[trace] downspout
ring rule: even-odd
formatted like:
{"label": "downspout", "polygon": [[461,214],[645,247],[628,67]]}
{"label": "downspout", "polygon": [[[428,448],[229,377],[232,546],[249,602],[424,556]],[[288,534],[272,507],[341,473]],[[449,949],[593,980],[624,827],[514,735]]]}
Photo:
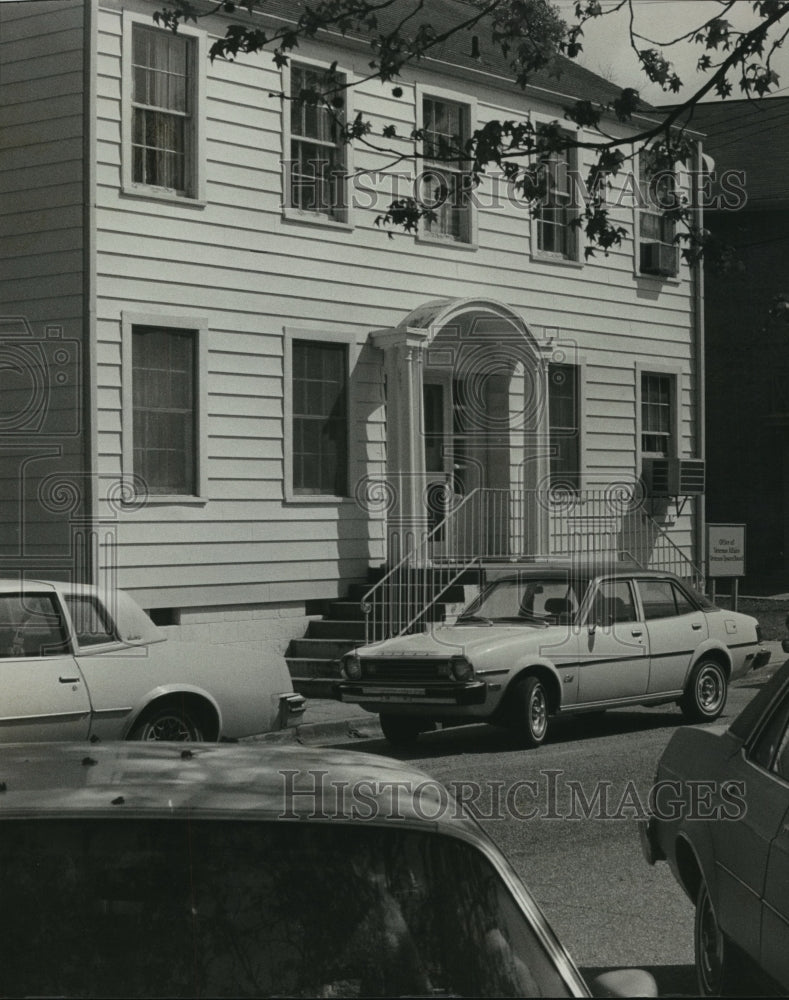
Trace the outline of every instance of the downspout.
{"label": "downspout", "polygon": [[[693,442],[695,457],[706,461],[705,349],[704,272],[704,258],[696,262],[692,270],[693,292],[692,317],[692,347],[695,364],[693,391],[695,405]],[[695,499],[694,563],[701,569],[706,577],[706,517],[705,494],[699,494]],[[706,189],[701,179],[704,166],[702,144],[699,140],[696,144],[694,182],[695,223],[701,231],[704,223],[702,192]]]}
{"label": "downspout", "polygon": [[84,0],[83,35],[83,262],[83,295],[82,378],[83,453],[86,474],[81,477],[85,493],[83,500],[82,551],[76,555],[81,559],[84,582],[96,584],[100,557],[99,534],[98,483],[97,391],[95,375],[96,341],[96,147],[98,17],[97,0]]}

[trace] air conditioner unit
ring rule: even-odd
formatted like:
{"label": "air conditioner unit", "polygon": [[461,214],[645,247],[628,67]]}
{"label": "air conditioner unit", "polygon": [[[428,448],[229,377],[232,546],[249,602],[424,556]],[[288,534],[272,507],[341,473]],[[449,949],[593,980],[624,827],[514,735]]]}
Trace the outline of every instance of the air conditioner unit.
{"label": "air conditioner unit", "polygon": [[703,460],[697,459],[665,458],[644,459],[643,476],[649,495],[655,497],[674,497],[700,495],[705,492],[705,464]]}
{"label": "air conditioner unit", "polygon": [[678,250],[676,245],[659,242],[641,243],[641,271],[644,273],[663,276],[675,276],[678,272]]}

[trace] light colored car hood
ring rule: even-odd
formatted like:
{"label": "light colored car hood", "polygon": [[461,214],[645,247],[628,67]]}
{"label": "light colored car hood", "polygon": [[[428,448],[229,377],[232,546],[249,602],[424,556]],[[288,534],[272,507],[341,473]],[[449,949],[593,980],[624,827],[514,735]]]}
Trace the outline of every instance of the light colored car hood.
{"label": "light colored car hood", "polygon": [[525,624],[503,625],[450,625],[437,627],[427,632],[392,639],[358,649],[357,654],[366,657],[449,657],[463,655],[476,664],[485,659],[488,654],[494,654],[499,663],[506,662],[506,651],[538,653],[543,649],[554,649],[572,640],[572,626],[560,625],[544,627]]}

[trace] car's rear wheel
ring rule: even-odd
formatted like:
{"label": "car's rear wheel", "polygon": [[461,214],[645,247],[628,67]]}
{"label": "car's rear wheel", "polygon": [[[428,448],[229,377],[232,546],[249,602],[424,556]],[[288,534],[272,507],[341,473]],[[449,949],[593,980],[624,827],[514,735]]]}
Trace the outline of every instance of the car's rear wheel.
{"label": "car's rear wheel", "polygon": [[720,929],[711,901],[706,882],[702,879],[697,898],[694,929],[694,951],[698,987],[700,996],[749,995],[742,958]]}
{"label": "car's rear wheel", "polygon": [[513,692],[513,720],[516,730],[527,747],[536,747],[542,744],[547,736],[549,710],[547,693],[541,680],[536,676],[531,675],[517,685]]}
{"label": "car's rear wheel", "polygon": [[406,747],[414,743],[422,730],[419,721],[411,717],[386,713],[381,713],[379,717],[381,728],[385,738],[393,745],[397,747]]}
{"label": "car's rear wheel", "polygon": [[200,724],[190,711],[176,703],[164,703],[143,717],[132,731],[130,739],[142,741],[160,741],[199,742],[203,740],[203,734]]}
{"label": "car's rear wheel", "polygon": [[728,684],[725,670],[716,660],[702,659],[694,668],[685,692],[679,703],[682,712],[690,721],[697,722],[712,721],[720,715],[726,703],[728,691]]}

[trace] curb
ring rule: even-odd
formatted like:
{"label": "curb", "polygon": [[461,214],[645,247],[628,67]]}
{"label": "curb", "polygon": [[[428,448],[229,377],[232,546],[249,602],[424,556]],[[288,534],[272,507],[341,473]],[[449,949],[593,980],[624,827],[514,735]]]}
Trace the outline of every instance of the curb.
{"label": "curb", "polygon": [[241,742],[258,742],[278,744],[308,743],[329,738],[349,738],[362,740],[383,739],[383,734],[375,716],[368,722],[355,717],[312,723],[306,723],[273,733],[266,733],[246,738]]}

